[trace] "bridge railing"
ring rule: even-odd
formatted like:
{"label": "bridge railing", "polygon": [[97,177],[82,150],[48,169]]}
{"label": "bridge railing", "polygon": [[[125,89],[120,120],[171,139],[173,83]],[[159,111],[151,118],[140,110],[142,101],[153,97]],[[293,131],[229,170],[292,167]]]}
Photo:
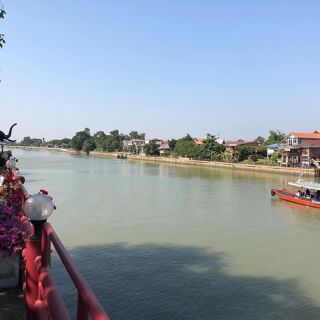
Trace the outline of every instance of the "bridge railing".
{"label": "bridge railing", "polygon": [[[26,309],[26,320],[69,320],[70,316],[65,305],[61,294],[54,280],[51,270],[51,244],[52,244],[77,290],[77,320],[88,320],[89,316],[93,320],[109,320],[109,317],[94,294],[89,285],[80,272],[51,225],[46,221],[42,226],[42,234],[40,239],[33,236],[35,228],[22,210],[21,213],[21,219],[26,233],[25,248],[22,253],[25,268],[23,276],[23,287],[25,295]],[[25,179],[20,176],[16,170],[12,170],[12,179],[18,181],[21,187],[22,193],[22,208],[25,200],[30,196],[23,185]]]}

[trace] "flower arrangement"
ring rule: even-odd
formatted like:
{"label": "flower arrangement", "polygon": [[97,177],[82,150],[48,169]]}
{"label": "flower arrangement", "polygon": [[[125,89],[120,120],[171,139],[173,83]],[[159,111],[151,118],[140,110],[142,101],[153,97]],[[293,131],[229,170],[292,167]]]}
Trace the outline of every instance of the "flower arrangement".
{"label": "flower arrangement", "polygon": [[6,169],[0,172],[0,174],[5,178],[3,183],[0,187],[0,256],[5,257],[10,255],[14,253],[20,253],[24,246],[24,235],[22,225],[20,221],[19,214],[21,206],[21,201],[22,197],[21,190],[19,183],[11,179],[11,174],[10,170]]}

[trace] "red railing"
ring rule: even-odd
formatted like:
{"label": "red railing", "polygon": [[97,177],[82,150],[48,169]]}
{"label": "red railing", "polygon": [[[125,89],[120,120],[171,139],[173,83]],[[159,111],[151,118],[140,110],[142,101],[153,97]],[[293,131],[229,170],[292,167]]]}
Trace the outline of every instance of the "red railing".
{"label": "red railing", "polygon": [[[25,268],[23,280],[23,286],[25,294],[26,310],[27,311],[26,320],[68,320],[70,317],[60,292],[54,280],[51,270],[51,242],[77,290],[78,297],[77,306],[77,320],[88,320],[89,315],[94,320],[109,320],[109,318],[88,284],[78,269],[52,227],[47,221],[42,226],[42,235],[41,239],[37,239],[30,237],[33,233],[34,227],[22,211],[21,214],[21,221],[23,222],[26,234],[25,247],[22,254]],[[22,204],[30,196],[23,185],[25,179],[12,169],[12,179],[18,181],[21,187],[23,194]]]}

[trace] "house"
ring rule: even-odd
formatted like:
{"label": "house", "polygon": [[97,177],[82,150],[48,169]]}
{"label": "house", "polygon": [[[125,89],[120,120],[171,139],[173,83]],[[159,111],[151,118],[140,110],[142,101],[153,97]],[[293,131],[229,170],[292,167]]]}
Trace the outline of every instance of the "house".
{"label": "house", "polygon": [[312,145],[320,141],[320,134],[317,130],[313,133],[299,133],[293,132],[295,133],[291,133],[287,136],[286,143],[288,145],[296,146],[299,145]]}
{"label": "house", "polygon": [[131,148],[133,145],[136,149],[136,152],[139,154],[143,148],[145,144],[145,140],[141,139],[125,139],[127,140],[123,140],[123,150],[126,152],[128,152]]}
{"label": "house", "polygon": [[283,149],[284,144],[282,143],[274,143],[276,144],[271,144],[267,145],[267,155],[268,157],[273,155],[275,152],[276,151],[281,150],[279,149]]}
{"label": "house", "polygon": [[197,145],[202,145],[204,143],[203,140],[204,139],[197,138],[195,140],[194,138],[194,143]]}
{"label": "house", "polygon": [[[204,144],[204,140],[209,139],[210,139],[211,136],[209,135],[207,135],[206,138],[202,139],[203,138],[196,138],[195,137],[194,142],[196,145],[200,145]],[[225,143],[224,139],[221,139],[219,138],[215,140],[216,142],[217,143],[221,145]]]}
{"label": "house", "polygon": [[228,152],[232,154],[233,156],[236,152],[236,148],[240,146],[255,147],[259,145],[260,144],[256,141],[247,141],[240,139],[239,140],[233,141],[225,141],[226,152]]}
{"label": "house", "polygon": [[123,146],[123,151],[127,152],[129,149],[129,143],[133,140],[129,139],[125,139],[124,141],[123,139],[122,148]]}
{"label": "house", "polygon": [[161,145],[163,140],[162,139],[154,138],[149,140],[148,141],[147,139],[146,144],[155,144],[160,146]]}
{"label": "house", "polygon": [[160,155],[165,155],[170,153],[171,151],[171,149],[169,145],[169,141],[167,140],[163,140],[161,143],[160,147],[157,149],[160,151]]}
{"label": "house", "polygon": [[288,166],[295,166],[310,167],[311,165],[320,166],[320,130],[317,130],[312,133],[300,133],[296,132],[290,133],[287,137],[285,145],[281,148],[282,154],[281,164]]}

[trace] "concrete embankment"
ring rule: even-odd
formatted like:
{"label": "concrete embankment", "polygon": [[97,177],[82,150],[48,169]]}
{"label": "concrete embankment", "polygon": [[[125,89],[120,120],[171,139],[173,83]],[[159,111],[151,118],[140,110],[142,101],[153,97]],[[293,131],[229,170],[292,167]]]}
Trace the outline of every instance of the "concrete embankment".
{"label": "concrete embankment", "polygon": [[[215,162],[211,161],[207,161],[193,160],[187,158],[159,157],[155,157],[139,155],[133,155],[120,152],[119,153],[109,152],[104,152],[92,151],[89,156],[111,158],[116,158],[120,156],[124,157],[125,159],[137,161],[144,161],[156,163],[167,163],[179,165],[179,164],[183,165],[196,166],[216,168],[224,168],[236,170],[243,170],[277,174],[298,175],[302,173],[307,177],[311,177],[320,176],[320,170],[315,169],[295,168],[287,167],[271,166],[259,165],[236,163]],[[44,150],[66,152],[72,154],[76,154],[87,155],[82,152],[77,152],[73,150],[69,149],[55,148],[33,147],[29,147],[13,146],[13,148],[19,148],[29,150]]]}
{"label": "concrete embankment", "polygon": [[244,170],[260,172],[277,174],[281,174],[298,175],[302,173],[307,177],[319,176],[319,171],[312,169],[296,168],[273,166],[256,165],[248,164],[234,163],[230,163],[207,161],[193,160],[186,158],[159,157],[155,157],[139,155],[135,155],[120,153],[95,152],[91,152],[90,155],[102,157],[115,158],[119,155],[125,155],[126,159],[130,160],[139,161],[144,161],[156,163],[169,163],[178,165],[179,164],[192,166],[196,166],[216,168],[224,168],[238,170]]}
{"label": "concrete embankment", "polygon": [[285,174],[298,175],[302,173],[307,177],[313,177],[319,175],[319,172],[313,169],[294,168],[273,166],[256,165],[236,163],[225,163],[221,162],[205,161],[193,160],[185,158],[173,158],[155,157],[139,156],[129,155],[126,159],[134,160],[147,161],[151,161],[157,163],[166,163],[181,164],[186,165],[207,167],[216,168],[224,168],[238,170],[244,170],[260,172],[278,174]]}

